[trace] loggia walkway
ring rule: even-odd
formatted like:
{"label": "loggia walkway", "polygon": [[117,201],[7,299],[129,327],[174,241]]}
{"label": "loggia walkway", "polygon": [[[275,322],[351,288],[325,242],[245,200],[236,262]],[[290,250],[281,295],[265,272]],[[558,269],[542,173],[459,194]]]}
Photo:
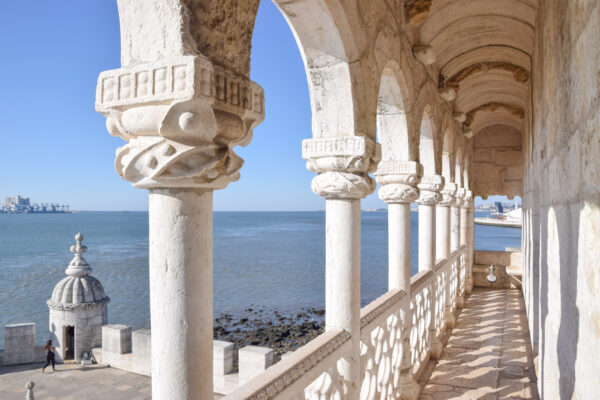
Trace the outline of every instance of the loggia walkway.
{"label": "loggia walkway", "polygon": [[467,300],[439,360],[431,363],[419,381],[423,386],[421,400],[480,399],[539,399],[536,387],[536,377],[531,356],[531,348],[523,298],[520,289],[493,289],[475,288]]}

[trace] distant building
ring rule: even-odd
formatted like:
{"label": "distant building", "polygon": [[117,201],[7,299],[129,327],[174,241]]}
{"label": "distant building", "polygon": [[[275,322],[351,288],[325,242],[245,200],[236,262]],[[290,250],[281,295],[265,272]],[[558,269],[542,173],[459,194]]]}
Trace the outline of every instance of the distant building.
{"label": "distant building", "polygon": [[4,204],[5,208],[9,209],[13,209],[17,210],[24,209],[31,207],[30,202],[30,198],[26,198],[19,195],[18,195],[14,197],[6,197],[5,200]]}

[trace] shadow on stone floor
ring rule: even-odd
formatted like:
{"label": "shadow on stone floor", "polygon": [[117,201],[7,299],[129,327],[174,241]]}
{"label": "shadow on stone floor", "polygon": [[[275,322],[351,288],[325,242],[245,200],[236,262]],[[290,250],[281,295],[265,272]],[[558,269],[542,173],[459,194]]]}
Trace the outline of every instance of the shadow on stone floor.
{"label": "shadow on stone floor", "polygon": [[500,290],[476,288],[466,302],[450,335],[446,337],[446,345],[438,361],[431,361],[419,381],[423,388],[421,395],[422,400],[481,399],[538,399],[534,369],[532,363],[528,329],[521,292],[515,289]]}

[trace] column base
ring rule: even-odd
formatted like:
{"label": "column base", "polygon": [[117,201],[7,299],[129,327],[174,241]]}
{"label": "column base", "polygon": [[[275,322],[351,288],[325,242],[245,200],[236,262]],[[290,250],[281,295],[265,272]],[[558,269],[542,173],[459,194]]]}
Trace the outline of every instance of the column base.
{"label": "column base", "polygon": [[401,376],[400,381],[399,387],[400,391],[400,400],[417,400],[419,397],[421,391],[421,387],[412,377],[408,376]]}
{"label": "column base", "polygon": [[473,287],[473,283],[472,278],[468,279],[467,280],[465,286],[465,290],[466,294],[471,294],[472,292]]}
{"label": "column base", "polygon": [[450,330],[454,328],[456,321],[453,311],[450,307],[446,307],[445,317],[446,327],[447,330]]}
{"label": "column base", "polygon": [[443,347],[442,343],[435,333],[435,331],[430,332],[431,336],[429,341],[430,355],[430,359],[435,360],[439,360],[440,357],[443,349]]}
{"label": "column base", "polygon": [[457,307],[458,309],[462,309],[464,306],[465,299],[464,294],[460,294],[462,295],[457,296]]}

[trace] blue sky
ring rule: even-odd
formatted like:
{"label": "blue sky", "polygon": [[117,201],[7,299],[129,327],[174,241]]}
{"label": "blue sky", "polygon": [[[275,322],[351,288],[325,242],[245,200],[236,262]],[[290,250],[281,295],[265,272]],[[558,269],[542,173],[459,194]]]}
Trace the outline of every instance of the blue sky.
{"label": "blue sky", "polygon": [[[19,194],[31,197],[33,201],[67,203],[77,210],[147,210],[147,192],[133,187],[117,175],[114,168],[115,149],[124,143],[121,139],[110,136],[105,127],[105,119],[94,111],[96,81],[99,72],[120,67],[120,40],[116,0],[33,0],[26,2],[3,2],[0,17],[0,44],[4,60],[0,77],[0,108],[2,115],[0,154],[0,197]],[[300,54],[290,30],[276,7],[267,0],[261,2],[253,39],[251,79],[264,86],[266,99],[266,119],[254,132],[254,138],[247,148],[236,147],[236,151],[245,161],[240,180],[215,193],[214,210],[316,210],[324,208],[324,201],[310,190],[310,182],[314,174],[306,169],[301,156],[301,140],[311,136],[311,116],[306,77]],[[385,207],[375,193],[363,201],[362,208]]]}

